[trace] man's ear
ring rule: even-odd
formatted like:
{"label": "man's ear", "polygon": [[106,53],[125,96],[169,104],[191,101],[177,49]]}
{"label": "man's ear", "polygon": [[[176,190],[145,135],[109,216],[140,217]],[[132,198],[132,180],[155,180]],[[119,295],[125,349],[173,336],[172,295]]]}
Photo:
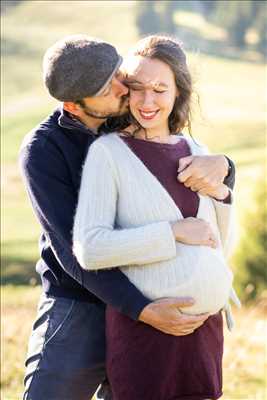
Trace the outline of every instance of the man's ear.
{"label": "man's ear", "polygon": [[80,108],[79,104],[77,104],[73,102],[63,102],[63,109],[68,112],[74,115],[79,116],[80,114]]}

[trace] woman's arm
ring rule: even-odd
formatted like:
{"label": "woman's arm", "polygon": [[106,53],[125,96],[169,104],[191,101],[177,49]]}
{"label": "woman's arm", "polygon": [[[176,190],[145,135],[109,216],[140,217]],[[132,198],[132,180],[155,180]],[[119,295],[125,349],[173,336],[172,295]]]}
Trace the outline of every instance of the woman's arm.
{"label": "woman's arm", "polygon": [[236,243],[236,225],[234,209],[233,200],[233,195],[231,190],[231,195],[230,203],[224,203],[223,201],[219,201],[213,198],[213,203],[215,208],[217,219],[218,226],[220,233],[221,240],[224,253],[226,258],[230,257],[232,253]]}
{"label": "woman's arm", "polygon": [[90,148],[84,165],[77,209],[74,223],[73,234],[73,250],[81,266],[85,269],[89,269],[94,270],[133,264],[144,264],[167,260],[176,256],[176,251],[175,238],[173,234],[172,228],[169,222],[159,222],[136,228],[126,229],[114,229],[117,208],[118,194],[118,181],[115,167],[111,158],[104,146],[96,141]]}
{"label": "woman's arm", "polygon": [[[235,243],[235,230],[236,232],[235,223],[234,211],[233,198],[233,193],[230,187],[225,184],[220,184],[217,188],[213,190],[211,197],[215,208],[218,226],[221,240],[225,256],[229,257],[234,247]],[[209,155],[210,153],[208,148],[204,145],[200,143],[196,143],[193,139],[186,134],[186,138],[190,146],[193,155],[202,156]],[[234,165],[232,162],[232,175],[234,176],[235,172]],[[227,195],[230,191],[230,196]],[[234,179],[232,176],[232,182]]]}

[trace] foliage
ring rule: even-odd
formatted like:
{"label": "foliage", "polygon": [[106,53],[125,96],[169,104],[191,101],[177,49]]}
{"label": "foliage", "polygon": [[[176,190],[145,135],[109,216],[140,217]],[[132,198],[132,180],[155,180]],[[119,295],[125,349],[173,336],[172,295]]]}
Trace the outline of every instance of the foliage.
{"label": "foliage", "polygon": [[168,0],[164,1],[149,0],[147,1],[143,1],[137,2],[136,20],[140,35],[150,34],[160,32],[170,34],[174,34],[176,31],[176,26],[174,20],[174,14],[176,10],[180,7],[180,2]]}
{"label": "foliage", "polygon": [[138,6],[136,18],[136,22],[139,29],[139,32],[141,36],[143,35],[150,34],[154,33],[158,31],[160,26],[160,18],[158,14],[155,9],[156,1],[152,0],[150,1],[142,1],[138,3]]}
{"label": "foliage", "polygon": [[215,21],[219,25],[224,28],[228,36],[228,43],[232,46],[242,49],[248,48],[248,44],[245,36],[252,27],[257,34],[257,42],[256,49],[266,55],[267,35],[267,9],[267,5],[265,1],[253,0],[240,1],[234,0],[229,1],[227,0],[214,1],[206,0],[199,0],[197,1],[145,1],[137,2],[137,23],[139,31],[142,35],[152,33],[158,31],[172,34],[179,31],[179,17],[176,25],[174,21],[174,14],[180,10],[188,10],[192,12],[200,14],[207,20]]}
{"label": "foliage", "polygon": [[236,272],[237,276],[237,280],[244,298],[254,299],[262,295],[267,292],[267,214],[266,179],[262,177],[256,184],[257,188],[254,205],[245,215],[244,227],[245,233],[242,238],[235,257],[237,268]]}
{"label": "foliage", "polygon": [[175,33],[176,31],[176,26],[174,22],[174,13],[177,7],[177,2],[173,1],[167,1],[167,0],[162,2],[158,2],[157,7],[160,17],[159,19],[160,21],[160,31],[165,32],[171,35]]}
{"label": "foliage", "polygon": [[1,3],[1,13],[3,13],[7,11],[8,9],[16,6],[20,4],[23,0],[2,0]]}
{"label": "foliage", "polygon": [[231,41],[233,45],[243,48],[246,44],[245,39],[245,34],[252,22],[252,18],[254,11],[252,1],[219,1],[216,8],[214,13],[216,21],[227,29]]}
{"label": "foliage", "polygon": [[259,37],[259,40],[257,45],[257,49],[266,56],[267,56],[267,3],[265,2],[258,2],[257,1],[258,5],[256,12],[254,23],[256,29],[257,29]]}

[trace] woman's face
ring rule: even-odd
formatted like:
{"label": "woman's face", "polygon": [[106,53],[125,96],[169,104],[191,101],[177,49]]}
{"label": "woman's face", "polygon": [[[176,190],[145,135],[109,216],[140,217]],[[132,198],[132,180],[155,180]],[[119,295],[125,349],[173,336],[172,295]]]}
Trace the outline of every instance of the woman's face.
{"label": "woman's face", "polygon": [[175,99],[178,95],[178,91],[175,82],[174,74],[169,66],[163,62],[157,59],[151,59],[139,56],[135,56],[127,66],[127,80],[130,90],[130,97],[129,104],[131,112],[141,126],[147,129],[160,130],[168,130],[168,117],[172,111]]}

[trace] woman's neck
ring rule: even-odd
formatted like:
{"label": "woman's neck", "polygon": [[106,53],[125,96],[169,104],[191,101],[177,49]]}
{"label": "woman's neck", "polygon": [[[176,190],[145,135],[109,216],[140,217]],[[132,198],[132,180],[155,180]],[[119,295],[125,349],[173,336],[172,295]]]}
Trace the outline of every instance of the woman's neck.
{"label": "woman's neck", "polygon": [[138,130],[137,132],[135,127],[133,132],[135,137],[135,138],[150,141],[166,144],[172,144],[176,142],[177,142],[177,140],[176,136],[170,134],[169,130],[168,129],[159,131],[160,130],[152,129],[142,129]]}

